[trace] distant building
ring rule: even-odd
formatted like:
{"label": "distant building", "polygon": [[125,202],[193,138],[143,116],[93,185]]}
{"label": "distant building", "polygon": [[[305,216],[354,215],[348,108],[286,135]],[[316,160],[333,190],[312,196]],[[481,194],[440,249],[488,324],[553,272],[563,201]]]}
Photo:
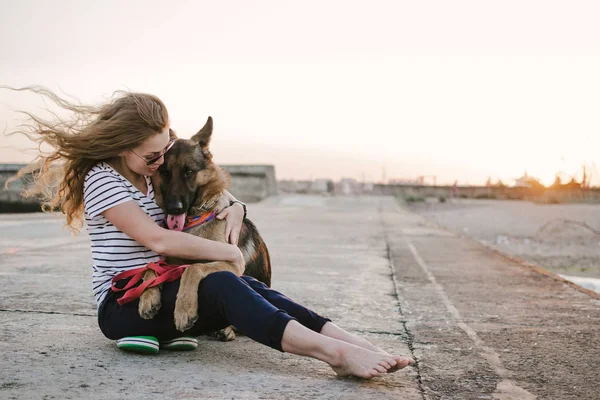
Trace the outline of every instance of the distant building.
{"label": "distant building", "polygon": [[278,189],[282,192],[287,193],[309,193],[312,186],[312,181],[306,180],[282,180],[277,182]]}
{"label": "distant building", "polygon": [[339,181],[339,192],[344,195],[355,194],[359,193],[361,192],[361,188],[357,180],[353,178],[344,178]]}
{"label": "distant building", "polygon": [[330,182],[332,181],[329,179],[317,179],[312,182],[312,184],[310,190],[311,193],[328,193],[331,185]]}

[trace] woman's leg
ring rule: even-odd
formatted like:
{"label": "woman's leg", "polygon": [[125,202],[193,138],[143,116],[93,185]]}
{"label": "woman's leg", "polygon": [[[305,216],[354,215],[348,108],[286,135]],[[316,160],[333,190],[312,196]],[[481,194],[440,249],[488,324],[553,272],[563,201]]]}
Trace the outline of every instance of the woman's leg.
{"label": "woman's leg", "polygon": [[327,322],[323,327],[320,333],[326,336],[336,339],[351,343],[357,346],[365,348],[369,350],[380,352],[385,352],[385,351],[369,342],[368,341],[346,331],[331,322]]}
{"label": "woman's leg", "polygon": [[[352,375],[369,378],[383,372],[391,372],[407,364],[400,365],[396,360],[398,357],[365,349],[343,341],[320,334],[302,325],[291,316],[268,301],[241,279],[229,272],[218,272],[210,275],[201,282],[199,290],[199,318],[193,328],[185,332],[186,335],[198,335],[233,324],[250,338],[276,349],[299,355],[313,357],[328,363],[339,375]],[[118,339],[125,336],[150,335],[166,340],[183,335],[175,329],[173,319],[174,306],[179,285],[179,280],[164,285],[161,292],[162,306],[155,318],[148,320],[140,318],[137,309],[137,301],[120,306],[116,302],[118,295],[111,298],[99,314],[100,328],[109,339]],[[330,325],[325,319],[324,325]]]}
{"label": "woman's leg", "polygon": [[[373,351],[387,353],[383,350],[364,339],[350,333],[335,325],[328,319],[322,317],[310,310],[296,303],[284,295],[270,288],[263,283],[249,276],[241,276],[251,287],[268,301],[276,307],[281,309],[296,319],[304,326],[312,330],[328,337],[346,342]],[[409,360],[398,356],[394,356],[397,363],[395,369],[399,366],[402,368],[409,364]]]}
{"label": "woman's leg", "polygon": [[311,310],[295,302],[286,296],[252,277],[244,275],[240,277],[255,291],[277,308],[284,311],[295,319],[304,326],[316,332],[320,332],[325,324],[331,320],[323,317]]}
{"label": "woman's leg", "polygon": [[281,338],[284,329],[288,322],[294,318],[270,303],[254,290],[243,280],[229,271],[221,271],[210,274],[201,281],[198,290],[198,319],[193,326],[187,333],[196,336],[220,329],[232,324],[245,335],[258,342],[281,351]]}
{"label": "woman's leg", "polygon": [[[352,375],[369,378],[381,373],[388,372],[397,366],[396,356],[369,350],[343,341],[320,334],[304,326],[292,316],[272,304],[248,284],[246,279],[241,279],[230,272],[218,272],[210,275],[201,282],[199,290],[199,319],[190,332],[197,333],[215,328],[214,321],[221,327],[228,322],[252,339],[276,349],[299,355],[313,357],[328,363],[339,375]],[[408,365],[409,360],[403,360],[402,367]]]}

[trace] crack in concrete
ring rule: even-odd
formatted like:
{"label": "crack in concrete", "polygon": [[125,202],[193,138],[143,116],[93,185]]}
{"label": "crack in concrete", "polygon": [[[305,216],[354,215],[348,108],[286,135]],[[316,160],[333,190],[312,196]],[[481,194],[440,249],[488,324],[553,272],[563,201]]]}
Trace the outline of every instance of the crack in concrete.
{"label": "crack in concrete", "polygon": [[78,316],[95,317],[98,315],[94,314],[76,313],[56,312],[52,311],[32,310],[8,309],[0,309],[0,312],[4,312],[25,313],[50,314],[65,315],[74,316]]}
{"label": "crack in concrete", "polygon": [[383,233],[384,241],[386,248],[386,255],[391,272],[391,277],[394,290],[394,294],[401,319],[400,321],[403,327],[405,338],[413,360],[414,360],[414,365],[417,375],[417,379],[418,389],[423,400],[427,400],[422,380],[421,369],[420,362],[415,353],[414,341],[415,343],[414,334],[410,331],[403,313],[400,298],[394,265],[391,255],[391,251],[388,240],[382,215],[381,205],[378,209],[381,225]]}
{"label": "crack in concrete", "polygon": [[[415,346],[414,348],[415,339],[407,324],[407,320],[403,318],[400,321],[403,327],[406,340],[414,362],[414,367],[417,373],[417,378],[418,388],[423,399],[426,400],[425,391],[423,386],[420,362],[415,353]],[[400,315],[403,316],[403,313],[398,289],[398,285],[394,269],[393,261],[392,261],[390,248],[387,239],[387,237],[384,233],[384,237],[386,248],[386,254],[390,268],[392,271],[392,282],[394,286],[395,296]]]}
{"label": "crack in concrete", "polygon": [[408,339],[407,335],[405,333],[399,332],[378,331],[368,330],[356,330],[357,332],[362,333],[366,333],[380,335],[389,335],[402,337],[404,339]]}
{"label": "crack in concrete", "polygon": [[[377,335],[386,335],[395,336],[400,338],[406,341],[409,340],[409,336],[406,333],[402,332],[390,332],[384,331],[362,330],[356,330],[356,329],[353,331],[360,333],[372,334]],[[433,342],[421,341],[415,340],[413,337],[413,343],[417,343],[421,345],[426,345],[424,346],[432,345],[435,343]],[[399,322],[405,323],[408,321],[400,319]]]}

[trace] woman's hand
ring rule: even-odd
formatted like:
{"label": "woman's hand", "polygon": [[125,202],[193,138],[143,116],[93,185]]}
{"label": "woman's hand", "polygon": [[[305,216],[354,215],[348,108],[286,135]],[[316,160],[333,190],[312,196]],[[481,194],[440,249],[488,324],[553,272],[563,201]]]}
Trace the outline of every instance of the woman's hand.
{"label": "woman's hand", "polygon": [[226,221],[226,232],[225,237],[228,242],[234,245],[238,245],[239,238],[244,216],[244,211],[243,206],[238,203],[235,203],[230,206],[224,209],[216,218],[220,220],[225,219]]}

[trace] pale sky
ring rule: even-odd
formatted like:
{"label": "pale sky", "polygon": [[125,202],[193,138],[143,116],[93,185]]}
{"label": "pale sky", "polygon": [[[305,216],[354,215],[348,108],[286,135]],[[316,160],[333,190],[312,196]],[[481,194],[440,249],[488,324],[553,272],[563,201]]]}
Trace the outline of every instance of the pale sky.
{"label": "pale sky", "polygon": [[[39,84],[89,103],[103,101],[116,89],[150,92],[160,97],[169,109],[172,126],[183,138],[194,134],[210,114],[216,120],[212,148],[217,164],[275,164],[277,179],[338,178],[347,177],[377,181],[385,177],[412,179],[419,175],[436,175],[439,183],[483,184],[488,176],[508,182],[526,170],[550,183],[556,170],[575,175],[583,164],[598,165],[594,183],[600,183],[600,8],[598,1],[281,1],[44,1],[0,0],[0,84],[15,86]],[[15,107],[35,111],[43,104],[35,96],[0,91],[0,128],[15,125]],[[31,155],[13,150],[28,145],[20,138],[0,136],[0,162],[27,162]]]}

